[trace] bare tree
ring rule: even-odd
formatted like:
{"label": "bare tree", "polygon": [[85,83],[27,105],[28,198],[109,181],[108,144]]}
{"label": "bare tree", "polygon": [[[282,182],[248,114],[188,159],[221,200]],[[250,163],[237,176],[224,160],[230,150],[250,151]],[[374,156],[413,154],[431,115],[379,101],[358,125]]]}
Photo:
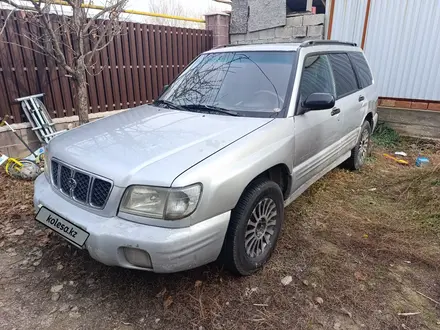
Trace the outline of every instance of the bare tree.
{"label": "bare tree", "polygon": [[54,59],[58,66],[62,67],[73,81],[74,93],[74,105],[80,124],[89,122],[88,116],[89,104],[87,89],[87,74],[91,74],[95,58],[121,31],[119,17],[128,0],[106,0],[105,4],[99,9],[90,9],[85,0],[68,0],[64,1],[54,0],[0,0],[0,4],[6,4],[14,10],[21,10],[20,18],[30,23],[31,28],[22,37],[28,39],[33,45],[32,50]]}

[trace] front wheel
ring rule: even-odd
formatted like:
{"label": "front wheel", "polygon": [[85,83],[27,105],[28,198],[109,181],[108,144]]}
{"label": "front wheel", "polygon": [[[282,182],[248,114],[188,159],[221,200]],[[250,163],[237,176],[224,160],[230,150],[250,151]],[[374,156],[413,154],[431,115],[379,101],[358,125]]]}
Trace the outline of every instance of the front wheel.
{"label": "front wheel", "polygon": [[369,154],[371,146],[371,131],[372,131],[370,123],[366,120],[361,127],[361,133],[358,140],[356,146],[352,149],[351,153],[351,157],[347,160],[345,164],[349,169],[354,170],[359,170],[364,164]]}
{"label": "front wheel", "polygon": [[221,255],[221,260],[226,267],[231,271],[240,275],[250,275],[262,267],[269,259],[275,247],[281,228],[284,216],[284,210],[283,195],[280,188],[275,182],[264,179],[256,181],[249,186],[243,194],[233,211],[223,247]]}

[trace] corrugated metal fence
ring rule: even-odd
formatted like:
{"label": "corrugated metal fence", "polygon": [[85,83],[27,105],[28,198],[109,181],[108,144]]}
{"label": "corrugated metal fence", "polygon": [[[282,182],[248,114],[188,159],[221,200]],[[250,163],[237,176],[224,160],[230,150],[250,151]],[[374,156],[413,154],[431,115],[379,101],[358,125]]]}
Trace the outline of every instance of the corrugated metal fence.
{"label": "corrugated metal fence", "polygon": [[361,46],[368,1],[370,1],[369,17],[366,25],[364,50],[371,66],[379,89],[380,96],[384,97],[440,101],[440,0],[332,0],[327,2],[327,18],[329,19],[331,8],[334,4],[331,32],[331,39],[336,40],[355,42]]}
{"label": "corrugated metal fence", "polygon": [[[212,48],[212,31],[182,28],[126,22],[122,22],[123,33],[114,39],[95,59],[94,74],[88,76],[88,87],[91,113],[124,109],[154,101],[164,86],[171,82],[178,73],[195,57],[202,52]],[[9,20],[0,39],[0,118],[7,114],[12,116],[15,123],[25,120],[18,104],[14,102],[15,98],[41,93],[45,93],[44,102],[54,118],[75,115],[71,84],[66,72],[51,59],[33,51],[32,43],[21,36],[31,29],[30,24],[17,19],[18,11]],[[0,26],[2,26],[9,11],[0,10]]]}

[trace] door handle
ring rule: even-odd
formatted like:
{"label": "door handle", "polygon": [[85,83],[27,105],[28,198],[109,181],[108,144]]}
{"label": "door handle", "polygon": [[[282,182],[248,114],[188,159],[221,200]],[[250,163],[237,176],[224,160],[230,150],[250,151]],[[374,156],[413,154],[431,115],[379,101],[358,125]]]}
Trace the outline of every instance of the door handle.
{"label": "door handle", "polygon": [[362,95],[358,97],[360,98],[358,99],[360,103],[361,102],[365,100],[365,99],[366,98]]}
{"label": "door handle", "polygon": [[331,116],[334,116],[340,113],[340,111],[341,113],[340,108],[333,108],[331,112]]}

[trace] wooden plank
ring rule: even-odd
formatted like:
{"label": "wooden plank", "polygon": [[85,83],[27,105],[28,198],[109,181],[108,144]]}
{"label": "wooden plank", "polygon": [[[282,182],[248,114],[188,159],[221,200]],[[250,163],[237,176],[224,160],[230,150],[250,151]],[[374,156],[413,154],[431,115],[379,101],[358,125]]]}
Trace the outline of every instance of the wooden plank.
{"label": "wooden plank", "polygon": [[173,80],[174,75],[173,74],[173,52],[172,35],[172,31],[171,27],[167,27],[166,30],[166,39],[167,59],[168,79],[168,84],[170,84]]}
{"label": "wooden plank", "polygon": [[150,66],[151,66],[150,41],[149,30],[151,26],[143,23],[142,28],[142,34],[141,32],[143,43],[143,55],[145,66],[146,77],[145,77],[147,96],[147,102],[149,103],[153,101],[153,92],[152,75],[154,70],[152,70]]}
{"label": "wooden plank", "polygon": [[364,49],[366,40],[366,36],[368,24],[370,12],[371,2],[371,0],[367,0],[367,4],[365,16],[364,21],[363,31],[361,44],[361,48]]}
{"label": "wooden plank", "polygon": [[[9,90],[13,89],[12,82],[11,80],[4,77],[4,73],[12,68],[8,65],[8,61],[7,56],[9,45],[5,44],[6,40],[6,34],[4,33],[0,35],[0,86],[3,86],[0,89],[0,99],[4,101],[0,103],[0,116],[2,119],[5,115],[12,116],[12,110],[10,104],[9,95]],[[4,26],[4,21],[9,12],[2,10],[0,12],[0,26]]]}
{"label": "wooden plank", "polygon": [[[116,57],[115,52],[115,39],[113,39],[105,50],[106,54],[108,57],[108,61],[107,63],[103,61],[103,64],[110,66],[108,71],[110,76],[109,80],[105,79],[106,83],[109,84],[111,83],[112,91],[112,96],[113,104],[112,108],[115,110],[121,110],[121,100],[119,84],[120,83],[118,73]],[[110,105],[109,108],[110,110]]]}
{"label": "wooden plank", "polygon": [[[40,92],[45,94],[43,101],[51,117],[55,117],[57,116],[54,105],[52,95],[52,86],[50,82],[50,77],[49,73],[47,69],[47,65],[45,56],[39,53],[34,52],[34,56],[36,65],[36,73],[38,81],[40,88]],[[30,33],[35,36],[40,35],[41,31],[35,24],[30,24],[29,27]],[[32,48],[37,51],[38,51],[37,47],[33,44]]]}
{"label": "wooden plank", "polygon": [[201,43],[201,47],[202,51],[203,52],[207,50],[208,50],[207,47],[207,34],[205,29],[202,33]]}
{"label": "wooden plank", "polygon": [[[5,102],[0,102],[5,104],[6,108],[3,112],[13,117],[8,121],[15,123],[21,122],[21,119],[19,109],[19,104],[14,101],[19,95],[18,94],[16,79],[14,72],[15,69],[12,62],[11,55],[11,44],[3,44],[0,48],[0,63],[2,70],[2,74],[4,82],[4,85],[3,85],[7,95]],[[10,32],[10,20],[0,37],[0,41],[10,42],[9,36]],[[1,26],[4,26],[4,21],[10,11],[2,11]]]}
{"label": "wooden plank", "polygon": [[202,46],[202,42],[204,37],[203,36],[205,31],[203,30],[199,30],[198,47],[198,54],[203,53],[201,52],[205,51]]}
{"label": "wooden plank", "polygon": [[[67,116],[71,116],[74,115],[73,111],[75,107],[74,90],[74,83],[70,74],[65,71],[65,75],[62,79],[63,94],[67,102],[66,107]],[[73,41],[72,37],[71,32],[68,25],[62,23],[64,32],[63,35],[63,40],[65,44],[64,47],[64,51],[66,58],[67,63],[72,64],[74,60],[73,47]]]}
{"label": "wooden plank", "polygon": [[[18,37],[17,24],[17,18],[15,14],[14,16],[10,18],[7,24],[6,29],[8,38],[11,43],[9,46],[11,54],[11,62],[14,69],[11,75],[15,75],[16,91],[14,99],[10,101],[16,102],[13,100],[17,97],[21,97],[29,95],[29,86],[26,75],[24,69],[24,64],[21,52],[20,41]],[[13,107],[14,122],[21,122],[24,118],[24,114],[19,106],[15,105]]]}
{"label": "wooden plank", "polygon": [[32,49],[32,42],[28,39],[31,38],[29,30],[28,22],[22,21],[24,20],[19,20],[17,26],[20,42],[24,47],[21,48],[23,59],[24,64],[24,68],[27,78],[29,85],[29,94],[36,94],[40,92],[38,84],[38,79],[35,70],[35,66],[34,55]]}
{"label": "wooden plank", "polygon": [[143,47],[144,41],[142,37],[142,31],[144,27],[141,24],[137,23],[135,25],[135,40],[137,52],[138,69],[139,75],[140,100],[140,104],[144,104],[147,103],[147,92],[146,88],[145,67],[144,60]]}
{"label": "wooden plank", "polygon": [[[98,111],[101,112],[107,111],[107,105],[105,91],[105,84],[108,83],[104,80],[101,60],[101,56],[100,52],[96,52],[94,56],[93,56],[91,72],[94,76],[98,98]],[[103,21],[98,19],[95,23],[98,29],[103,29]],[[91,37],[90,39],[89,37],[91,50],[95,46]]]}
{"label": "wooden plank", "polygon": [[[68,74],[66,70],[59,65],[59,77],[61,89],[62,93],[61,94],[63,101],[64,106],[63,111],[63,116],[73,116],[73,97],[71,89],[70,78],[68,78]],[[67,46],[69,43],[63,32],[62,37],[62,43],[63,51],[66,57],[66,61],[71,64],[72,59],[72,55],[70,51]],[[56,20],[58,24],[57,29],[64,29],[64,31],[67,31],[65,26],[58,18],[57,20]]]}
{"label": "wooden plank", "polygon": [[123,48],[124,68],[125,77],[126,79],[127,89],[128,107],[134,107],[135,103],[133,87],[133,79],[131,66],[130,51],[128,35],[128,28],[126,22],[121,22],[122,31],[121,36]]}
{"label": "wooden plank", "polygon": [[[53,109],[56,113],[58,117],[64,117],[64,113],[63,111],[65,107],[64,106],[63,100],[61,96],[61,88],[59,75],[58,68],[56,61],[50,57],[46,57],[46,61],[47,67],[49,71],[50,82],[49,82],[52,86],[52,95],[54,103],[54,107]],[[56,25],[58,24],[56,20],[55,16],[50,16],[51,24]]]}
{"label": "wooden plank", "polygon": [[329,19],[328,27],[327,38],[329,40],[331,39],[333,24],[334,15],[334,11],[336,4],[336,0],[334,0],[330,2],[329,5],[331,5]]}
{"label": "wooden plank", "polygon": [[188,48],[189,43],[188,36],[188,29],[184,28],[183,30],[182,28],[183,36],[183,67],[181,68],[181,72],[185,66],[189,63],[188,56]]}
{"label": "wooden plank", "polygon": [[156,61],[156,49],[155,44],[156,46],[155,37],[156,39],[155,25],[150,25],[149,23],[148,28],[148,32],[149,56],[151,63],[151,79],[153,88],[152,89],[152,100],[155,100],[158,94],[158,73]]}
{"label": "wooden plank", "polygon": [[[103,83],[103,88],[105,96],[104,102],[105,104],[105,109],[101,109],[101,111],[111,111],[115,110],[113,93],[114,91],[112,88],[112,82],[110,69],[109,50],[107,46],[101,50],[100,55],[101,74]],[[108,25],[108,21],[105,21],[103,28],[106,29]],[[108,42],[108,38],[107,36],[105,42]]]}
{"label": "wooden plank", "polygon": [[128,22],[128,38],[130,50],[130,66],[132,73],[133,84],[132,87],[134,94],[134,105],[138,107],[141,103],[141,100],[139,82],[139,69],[137,59],[137,52],[136,48],[137,48],[135,37],[135,27],[133,22]]}
{"label": "wooden plank", "polygon": [[117,65],[117,71],[119,79],[118,80],[119,82],[122,107],[122,109],[127,109],[129,106],[127,91],[127,83],[125,77],[125,73],[123,56],[122,41],[122,37],[123,36],[119,35],[114,37],[116,38],[114,40],[115,44],[115,50]]}
{"label": "wooden plank", "polygon": [[155,94],[154,98],[156,99],[161,91],[164,85],[163,80],[162,61],[161,56],[161,50],[160,27],[156,25],[155,27],[154,25],[155,45],[155,57],[156,61],[157,83],[157,94]]}
{"label": "wooden plank", "polygon": [[181,28],[177,28],[177,42],[178,60],[178,65],[177,69],[179,74],[181,72],[184,65],[183,50],[183,29]]}
{"label": "wooden plank", "polygon": [[[0,99],[5,101],[1,102],[0,103],[0,118],[4,118],[5,115],[11,116],[12,115],[8,100],[8,94],[6,86],[6,79],[4,79],[3,74],[2,65],[0,62],[0,85],[4,87],[0,89]],[[0,57],[1,59],[1,54]]]}
{"label": "wooden plank", "polygon": [[162,71],[163,83],[162,85],[159,85],[159,92],[162,90],[163,86],[168,84],[168,68],[167,53],[166,36],[167,32],[165,26],[161,26],[159,27],[160,35],[160,51],[161,49],[160,55],[162,67]]}
{"label": "wooden plank", "polygon": [[178,39],[177,32],[178,34],[176,27],[172,27],[171,32],[172,30],[172,63],[173,79],[175,79],[178,74],[178,67],[179,63],[178,58]]}
{"label": "wooden plank", "polygon": [[187,29],[188,31],[188,60],[187,65],[190,61],[191,62],[194,57],[194,40],[193,29]]}

